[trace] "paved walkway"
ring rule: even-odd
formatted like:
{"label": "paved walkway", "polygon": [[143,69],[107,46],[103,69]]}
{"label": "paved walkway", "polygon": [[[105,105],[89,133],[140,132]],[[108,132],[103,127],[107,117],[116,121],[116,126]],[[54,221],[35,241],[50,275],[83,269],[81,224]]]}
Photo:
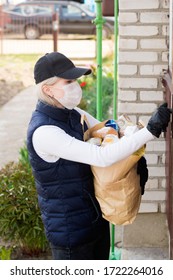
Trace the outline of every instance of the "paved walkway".
{"label": "paved walkway", "polygon": [[26,137],[27,126],[36,103],[37,97],[34,91],[35,86],[31,86],[24,90],[14,97],[0,109],[0,168],[10,161],[17,161],[19,156],[19,151],[21,147],[23,147]]}

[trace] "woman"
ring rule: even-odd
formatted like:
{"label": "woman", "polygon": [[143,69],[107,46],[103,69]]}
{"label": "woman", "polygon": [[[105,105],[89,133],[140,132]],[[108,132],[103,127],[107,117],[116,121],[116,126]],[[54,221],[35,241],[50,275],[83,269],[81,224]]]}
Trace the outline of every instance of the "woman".
{"label": "woman", "polygon": [[[150,120],[147,126],[129,137],[124,137],[117,143],[103,147],[99,147],[83,141],[83,127],[81,123],[81,115],[85,114],[90,128],[99,122],[96,119],[82,110],[76,107],[80,102],[82,95],[82,91],[76,79],[83,75],[87,75],[91,73],[90,69],[76,67],[67,57],[62,54],[57,52],[53,52],[45,55],[38,60],[35,66],[34,71],[35,80],[37,85],[39,99],[36,109],[33,114],[28,128],[27,141],[27,145],[31,164],[38,194],[38,199],[46,234],[52,249],[53,258],[61,260],[80,259],[108,259],[110,246],[109,227],[109,223],[103,219],[99,205],[94,195],[93,176],[90,167],[92,165],[105,167],[127,157],[137,150],[146,143],[154,138],[154,136],[159,137],[162,131],[165,130],[170,119],[170,111],[166,105],[160,107]],[[88,129],[86,123],[84,129]]]}

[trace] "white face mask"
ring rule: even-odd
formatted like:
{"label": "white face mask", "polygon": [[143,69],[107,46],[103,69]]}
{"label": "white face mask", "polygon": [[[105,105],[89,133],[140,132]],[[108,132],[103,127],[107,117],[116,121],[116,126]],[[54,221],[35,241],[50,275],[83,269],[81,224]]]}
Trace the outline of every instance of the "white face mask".
{"label": "white face mask", "polygon": [[65,108],[69,109],[73,109],[80,103],[82,96],[82,90],[79,84],[75,81],[62,87],[62,88],[64,92],[64,96],[60,98],[58,98],[58,102],[60,102]]}

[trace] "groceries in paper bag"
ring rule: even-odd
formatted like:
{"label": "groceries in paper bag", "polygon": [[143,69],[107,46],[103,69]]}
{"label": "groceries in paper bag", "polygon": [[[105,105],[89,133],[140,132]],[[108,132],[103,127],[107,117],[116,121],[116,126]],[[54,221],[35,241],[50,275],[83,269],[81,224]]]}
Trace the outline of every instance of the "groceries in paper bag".
{"label": "groceries in paper bag", "polygon": [[[137,174],[137,163],[140,158],[144,155],[145,147],[143,147],[137,151],[127,158],[118,162],[107,167],[101,167],[91,166],[94,177],[94,181],[95,193],[97,199],[100,205],[103,217],[104,218],[113,224],[118,225],[125,225],[130,224],[134,221],[139,210],[141,199],[140,177]],[[102,122],[87,130],[84,136],[85,140],[89,142],[94,144],[103,146],[120,141],[120,139],[124,134],[125,129],[126,131],[126,136],[133,134],[143,126],[142,124],[134,125],[131,121],[128,116],[122,114],[117,121],[111,120],[106,121]]]}

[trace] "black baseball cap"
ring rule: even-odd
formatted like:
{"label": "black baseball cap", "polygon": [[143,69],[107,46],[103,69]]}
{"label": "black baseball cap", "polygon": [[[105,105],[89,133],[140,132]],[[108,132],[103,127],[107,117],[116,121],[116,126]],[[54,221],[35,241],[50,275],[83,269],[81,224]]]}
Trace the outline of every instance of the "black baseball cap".
{"label": "black baseball cap", "polygon": [[47,79],[55,76],[66,79],[70,79],[71,80],[76,79],[82,76],[83,75],[87,75],[91,73],[91,69],[87,68],[76,67],[70,59],[69,59],[64,55],[58,52],[50,52],[52,53],[47,53],[38,60],[35,65],[34,70],[34,77],[36,84],[37,84]]}

